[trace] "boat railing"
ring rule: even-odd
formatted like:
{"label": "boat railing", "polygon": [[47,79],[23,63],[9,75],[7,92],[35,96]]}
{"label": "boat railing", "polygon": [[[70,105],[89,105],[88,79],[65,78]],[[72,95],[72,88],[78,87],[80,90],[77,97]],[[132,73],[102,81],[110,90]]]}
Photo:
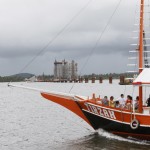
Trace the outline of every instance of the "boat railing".
{"label": "boat railing", "polygon": [[148,115],[150,115],[150,107],[144,106],[143,109],[143,114]]}
{"label": "boat railing", "polygon": [[[124,111],[127,112],[132,112],[139,113],[139,110],[137,109],[133,110],[133,106],[132,103],[130,107],[129,107],[125,105],[126,106],[114,107],[116,106],[112,107],[108,105],[106,105],[102,103],[102,99],[99,97],[95,97],[95,96],[90,99],[87,100],[95,105],[98,105],[99,106],[113,109],[118,110]],[[150,114],[150,107],[143,106],[143,113],[146,114]]]}

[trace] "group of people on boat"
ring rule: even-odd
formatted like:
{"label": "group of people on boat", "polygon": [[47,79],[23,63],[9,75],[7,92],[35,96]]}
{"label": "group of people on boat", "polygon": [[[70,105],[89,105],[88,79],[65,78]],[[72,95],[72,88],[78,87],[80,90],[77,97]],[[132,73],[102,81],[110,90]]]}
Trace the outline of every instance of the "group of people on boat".
{"label": "group of people on boat", "polygon": [[[109,100],[107,96],[104,96],[104,98],[100,98],[100,96],[96,101],[96,102],[104,106],[115,107],[113,108],[118,108],[126,110],[132,110],[134,107],[135,112],[138,112],[139,106],[139,96],[136,96],[136,99],[133,100],[132,96],[128,95],[127,94],[127,98],[124,97],[124,94],[121,94],[119,98],[115,99],[114,100],[114,96],[110,96]],[[146,105],[142,105],[145,106],[150,107],[150,94],[149,97],[146,101]],[[93,98],[94,100],[95,98],[95,94]]]}
{"label": "group of people on boat", "polygon": [[[102,104],[102,105],[111,107],[124,109],[128,110],[132,110],[134,105],[135,112],[136,110],[138,113],[139,103],[139,96],[136,96],[136,100],[135,98],[134,102],[132,96],[128,95],[127,96],[126,100],[124,97],[124,94],[121,94],[119,98],[115,100],[114,99],[113,95],[112,97],[111,95],[109,100],[107,96],[105,96],[100,100],[100,104]],[[147,106],[150,107],[150,95],[146,102]]]}
{"label": "group of people on boat", "polygon": [[[124,94],[121,94],[119,98],[115,100],[114,99],[113,95],[112,97],[111,95],[109,100],[107,96],[103,96],[105,97],[102,99],[101,98],[101,103],[102,105],[111,107],[120,108],[124,109],[131,110],[133,106],[133,104],[132,100],[133,102],[132,97],[133,96],[127,95],[127,99],[124,98]],[[135,102],[134,100],[134,104],[135,110],[138,110],[139,101],[139,97],[137,95]]]}

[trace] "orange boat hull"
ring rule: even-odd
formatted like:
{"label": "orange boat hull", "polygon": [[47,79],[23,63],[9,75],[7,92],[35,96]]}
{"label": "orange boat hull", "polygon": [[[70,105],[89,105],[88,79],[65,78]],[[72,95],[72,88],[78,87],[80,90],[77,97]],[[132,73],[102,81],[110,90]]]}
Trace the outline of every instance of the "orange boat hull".
{"label": "orange boat hull", "polygon": [[84,120],[90,125],[91,125],[89,121],[86,117],[82,111],[79,107],[77,102],[71,99],[71,97],[61,97],[60,95],[52,94],[45,93],[41,93],[42,96],[48,100],[52,101],[59,104],[68,109],[80,117]]}
{"label": "orange boat hull", "polygon": [[[115,108],[103,106],[99,104],[94,100],[85,100],[78,97],[75,100],[73,97],[60,95],[58,94],[45,93],[41,93],[42,96],[47,99],[54,102],[59,104],[73,112],[84,120],[91,126],[96,130],[100,128],[112,133],[115,134],[126,137],[130,136],[136,138],[144,140],[150,140],[150,115],[146,115],[138,113],[134,113],[130,111],[126,110],[123,110]],[[134,122],[133,125],[133,129],[131,125],[132,120],[135,120],[135,118],[138,122],[137,127],[135,126],[134,128]]]}

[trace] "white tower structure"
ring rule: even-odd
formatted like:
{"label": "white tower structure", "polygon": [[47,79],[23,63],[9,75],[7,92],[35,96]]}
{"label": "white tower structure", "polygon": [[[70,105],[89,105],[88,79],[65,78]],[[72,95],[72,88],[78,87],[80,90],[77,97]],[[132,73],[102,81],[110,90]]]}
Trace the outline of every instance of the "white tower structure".
{"label": "white tower structure", "polygon": [[77,62],[76,64],[74,60],[73,60],[70,62],[68,62],[64,60],[60,61],[62,62],[58,61],[55,60],[54,65],[54,79],[63,80],[77,80],[78,76],[77,71],[78,70],[77,67]]}

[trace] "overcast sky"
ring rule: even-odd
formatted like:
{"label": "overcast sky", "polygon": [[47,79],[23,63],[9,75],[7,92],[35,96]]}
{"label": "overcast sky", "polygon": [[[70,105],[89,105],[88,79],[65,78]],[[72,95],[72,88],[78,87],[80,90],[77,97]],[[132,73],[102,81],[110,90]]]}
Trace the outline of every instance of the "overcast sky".
{"label": "overcast sky", "polygon": [[[81,74],[98,73],[111,73],[115,72],[120,73],[127,71],[128,51],[132,49],[130,39],[135,21],[135,13],[137,0],[122,0],[118,9],[117,10],[94,51],[93,48],[97,40],[100,36],[106,26],[116,7],[120,0],[42,0],[0,0],[0,76],[16,74],[20,72],[26,72],[33,73],[38,75],[43,73],[48,74],[53,74],[54,63],[55,59],[59,61],[65,59],[69,61],[74,60],[78,63],[78,69]],[[52,39],[53,41],[29,66],[22,71],[22,70]],[[60,35],[55,38],[66,25],[68,26]],[[86,8],[85,7],[88,2],[90,2]]]}

